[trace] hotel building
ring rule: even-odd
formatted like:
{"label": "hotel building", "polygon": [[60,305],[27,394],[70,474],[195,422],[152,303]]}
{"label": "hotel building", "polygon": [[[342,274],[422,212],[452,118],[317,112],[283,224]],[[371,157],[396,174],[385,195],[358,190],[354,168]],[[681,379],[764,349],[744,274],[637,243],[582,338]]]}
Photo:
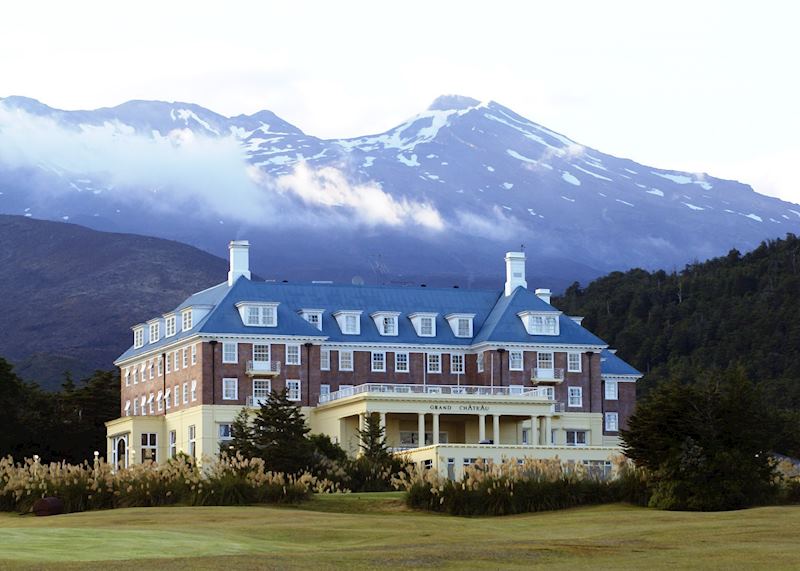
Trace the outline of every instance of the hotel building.
{"label": "hotel building", "polygon": [[249,272],[249,243],[231,242],[228,281],[194,294],[173,310],[133,327],[133,345],[115,361],[122,378],[120,418],[107,423],[108,459],[120,466],[149,459],[160,460],[183,452],[198,457],[216,454],[230,437],[232,420],[243,407],[257,407],[272,390],[283,391],[302,408],[312,432],[327,434],[353,455],[358,451],[358,431],[369,414],[379,414],[390,448],[412,461],[454,476],[478,458],[495,461],[505,458],[558,458],[605,467],[610,457],[621,452],[618,434],[635,407],[635,384],[641,375],[580,324],[582,318],[567,316],[551,305],[549,289],[527,290],[525,254],[511,251],[505,255],[506,280],[503,290],[352,285],[316,282],[307,284],[254,281]]}

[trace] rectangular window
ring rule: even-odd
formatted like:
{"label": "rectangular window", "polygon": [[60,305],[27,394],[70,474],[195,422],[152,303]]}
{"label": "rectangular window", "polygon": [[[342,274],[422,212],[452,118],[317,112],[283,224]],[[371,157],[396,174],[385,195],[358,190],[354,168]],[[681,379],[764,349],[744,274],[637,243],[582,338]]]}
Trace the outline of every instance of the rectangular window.
{"label": "rectangular window", "polygon": [[537,352],[537,368],[541,369],[550,370],[554,368],[554,356],[552,352]]}
{"label": "rectangular window", "polygon": [[223,394],[222,396],[223,400],[238,400],[238,378],[223,378]]}
{"label": "rectangular window", "polygon": [[188,350],[189,349],[186,348],[182,349],[182,364],[183,368],[187,368],[188,366]]}
{"label": "rectangular window", "polygon": [[176,335],[176,317],[173,315],[165,318],[165,336],[168,337]]}
{"label": "rectangular window", "polygon": [[130,416],[131,412],[130,411],[131,407],[131,403],[130,400],[127,400],[125,404],[124,411],[124,416]]}
{"label": "rectangular window", "polygon": [[286,380],[286,391],[288,400],[295,401],[301,401],[301,384],[300,380]]}
{"label": "rectangular window", "polygon": [[191,424],[188,428],[188,433],[189,455],[192,457],[196,457],[196,426]]}
{"label": "rectangular window", "polygon": [[348,350],[339,350],[339,371],[353,371],[353,352]]}
{"label": "rectangular window", "polygon": [[194,402],[197,400],[197,381],[192,379],[191,384],[191,401]]}
{"label": "rectangular window", "polygon": [[197,352],[198,354],[197,348],[197,344],[196,344],[191,347],[191,364],[194,365],[197,363]]}
{"label": "rectangular window", "polygon": [[391,336],[396,335],[396,317],[391,316],[389,317],[384,317],[382,322],[383,326],[383,335],[387,335]]}
{"label": "rectangular window", "polygon": [[307,322],[308,322],[319,330],[323,329],[322,328],[322,322],[320,313],[313,312],[311,313],[306,313],[304,316]]}
{"label": "rectangular window", "polygon": [[300,345],[286,345],[286,365],[300,365],[301,363]]}
{"label": "rectangular window", "polygon": [[175,371],[179,371],[179,351],[176,350],[173,355],[173,367]]}
{"label": "rectangular window", "polygon": [[174,388],[174,406],[177,408],[180,404],[180,398],[179,385],[175,385]]}
{"label": "rectangular window", "polygon": [[141,382],[144,383],[146,380],[146,370],[144,362],[140,367],[141,378]]}
{"label": "rectangular window", "polygon": [[220,442],[224,442],[232,440],[232,424],[228,423],[220,423],[218,426],[218,434]]}
{"label": "rectangular window", "polygon": [[587,432],[582,430],[566,430],[566,446],[587,446]]}
{"label": "rectangular window", "polygon": [[618,412],[607,412],[605,415],[605,430],[610,432],[614,432],[618,431],[619,427],[618,420]]}
{"label": "rectangular window", "polygon": [[150,324],[150,328],[149,330],[150,336],[149,343],[155,343],[159,340],[160,334],[160,330],[159,332],[160,327],[158,322]]}
{"label": "rectangular window", "polygon": [[165,403],[165,407],[168,411],[171,407],[171,389],[167,388],[165,392],[165,396],[164,399]]}
{"label": "rectangular window", "polygon": [[321,384],[320,387],[320,396],[323,397],[330,395],[331,389],[330,385],[328,384]]}
{"label": "rectangular window", "polygon": [[158,375],[159,377],[163,375],[163,360],[160,356],[158,359]]}
{"label": "rectangular window", "polygon": [[320,354],[320,370],[325,371],[330,371],[330,350],[326,349],[321,349]]}
{"label": "rectangular window", "polygon": [[259,406],[261,402],[265,402],[268,398],[271,391],[271,379],[253,379],[253,403],[255,406]]}
{"label": "rectangular window", "polygon": [[405,373],[409,372],[409,354],[406,352],[396,352],[395,355],[395,372],[401,372]]}
{"label": "rectangular window", "polygon": [[146,461],[157,462],[157,433],[141,433],[141,462],[148,462]]}
{"label": "rectangular window", "polygon": [[268,306],[266,307],[261,307],[261,319],[264,326],[276,326],[276,314],[275,307]]}
{"label": "rectangular window", "polygon": [[150,361],[149,368],[149,377],[152,381],[155,377],[155,366],[154,361]]}
{"label": "rectangular window", "polygon": [[189,394],[189,387],[188,383],[183,383],[182,399],[182,403],[185,405],[188,404],[189,400],[188,398]]}
{"label": "rectangular window", "polygon": [[134,331],[134,348],[139,348],[143,346],[144,342],[144,328],[139,328]]}
{"label": "rectangular window", "polygon": [[259,363],[266,363],[270,361],[271,355],[271,346],[268,344],[253,344],[253,361]]}
{"label": "rectangular window", "polygon": [[371,352],[371,372],[385,372],[386,370],[385,352]]}
{"label": "rectangular window", "polygon": [[177,455],[177,431],[173,430],[169,432],[169,457],[174,459]]}
{"label": "rectangular window", "polygon": [[581,353],[575,352],[568,352],[568,372],[581,372],[582,370]]}
{"label": "rectangular window", "polygon": [[433,329],[433,317],[421,317],[420,320],[420,336],[434,336]]}
{"label": "rectangular window", "polygon": [[189,309],[182,312],[182,331],[186,331],[190,330],[193,326],[193,313],[191,309]]}
{"label": "rectangular window", "polygon": [[582,407],[582,387],[568,387],[568,406],[573,407]]}
{"label": "rectangular window", "polygon": [[470,319],[466,318],[458,318],[457,327],[458,337],[469,337],[471,333]]}
{"label": "rectangular window", "polygon": [[556,317],[545,317],[544,326],[544,333],[550,335],[557,335],[557,321]]}
{"label": "rectangular window", "polygon": [[260,308],[256,306],[251,306],[247,308],[247,325],[256,326],[260,324]]}
{"label": "rectangular window", "polygon": [[353,315],[346,315],[344,320],[345,328],[344,333],[349,334],[357,334],[357,316]]}
{"label": "rectangular window", "polygon": [[523,371],[523,351],[509,351],[509,370],[514,371]]}
{"label": "rectangular window", "polygon": [[437,373],[441,373],[441,355],[437,353],[429,353],[427,356],[427,372],[436,374]]}
{"label": "rectangular window", "polygon": [[223,342],[223,348],[222,363],[238,363],[238,344],[235,342]]}
{"label": "rectangular window", "polygon": [[477,354],[477,371],[480,373],[484,372],[484,354],[485,353],[481,352]]}
{"label": "rectangular window", "polygon": [[450,356],[450,372],[453,374],[462,374],[465,372],[464,365],[464,355],[460,353],[452,353]]}
{"label": "rectangular window", "polygon": [[150,415],[153,415],[155,411],[155,397],[153,393],[150,393],[148,400],[148,410]]}
{"label": "rectangular window", "polygon": [[126,368],[125,373],[125,386],[130,386],[131,377],[131,373],[129,368]]}
{"label": "rectangular window", "polygon": [[136,397],[134,397],[133,402],[133,416],[137,416],[139,413],[139,399]]}
{"label": "rectangular window", "polygon": [[170,355],[166,355],[166,372],[167,374],[171,373],[171,360],[169,356]]}
{"label": "rectangular window", "polygon": [[607,380],[605,383],[605,400],[618,400],[618,381]]}

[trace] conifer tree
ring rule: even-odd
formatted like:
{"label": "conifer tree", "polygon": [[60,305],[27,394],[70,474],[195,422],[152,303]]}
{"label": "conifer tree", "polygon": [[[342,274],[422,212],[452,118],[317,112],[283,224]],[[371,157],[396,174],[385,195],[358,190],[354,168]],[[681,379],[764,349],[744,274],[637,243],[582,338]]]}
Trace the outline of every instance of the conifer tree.
{"label": "conifer tree", "polygon": [[264,459],[269,470],[294,474],[310,468],[313,461],[314,448],[307,435],[310,431],[298,405],[289,400],[285,391],[279,393],[273,391],[258,410],[252,423],[252,455]]}

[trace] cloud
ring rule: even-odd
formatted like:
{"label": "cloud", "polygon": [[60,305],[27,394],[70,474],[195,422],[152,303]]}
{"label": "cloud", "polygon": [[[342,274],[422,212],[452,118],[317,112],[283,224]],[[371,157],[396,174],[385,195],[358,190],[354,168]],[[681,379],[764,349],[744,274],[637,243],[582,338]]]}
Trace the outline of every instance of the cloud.
{"label": "cloud", "polygon": [[464,211],[456,211],[456,229],[467,234],[482,238],[498,241],[517,240],[530,234],[530,230],[514,217],[508,215],[496,204],[486,216],[479,215],[472,212]]}
{"label": "cloud", "polygon": [[405,198],[397,199],[388,193],[383,191],[379,184],[371,181],[364,184],[350,184],[342,172],[332,167],[323,167],[315,170],[310,168],[305,162],[300,162],[295,167],[292,173],[280,176],[274,180],[276,189],[283,193],[290,193],[299,198],[306,205],[317,207],[322,206],[326,207],[345,208],[355,220],[368,226],[388,225],[393,227],[411,225],[441,231],[444,227],[444,221],[435,207],[427,203],[412,201]]}

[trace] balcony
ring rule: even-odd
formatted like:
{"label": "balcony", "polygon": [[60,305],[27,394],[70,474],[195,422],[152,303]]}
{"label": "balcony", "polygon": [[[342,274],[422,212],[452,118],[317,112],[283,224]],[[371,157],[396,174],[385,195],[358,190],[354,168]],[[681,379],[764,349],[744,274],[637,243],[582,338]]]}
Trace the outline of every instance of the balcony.
{"label": "balcony", "polygon": [[263,403],[267,402],[268,398],[267,396],[248,396],[246,400],[246,407],[256,408],[260,407]]}
{"label": "balcony", "polygon": [[411,395],[441,395],[465,397],[475,397],[500,396],[515,398],[534,398],[548,401],[552,400],[551,394],[546,387],[540,388],[520,387],[499,387],[460,385],[431,385],[409,384],[365,383],[360,385],[346,388],[324,395],[320,395],[319,403],[322,404],[360,394],[369,394],[387,396],[407,397]]}
{"label": "balcony", "polygon": [[563,382],[564,378],[564,369],[558,368],[533,368],[531,374],[531,382],[535,384],[542,383],[550,383],[557,384]]}
{"label": "balcony", "polygon": [[272,377],[280,374],[281,364],[279,361],[258,361],[248,360],[246,366],[246,374],[250,376],[268,376]]}

